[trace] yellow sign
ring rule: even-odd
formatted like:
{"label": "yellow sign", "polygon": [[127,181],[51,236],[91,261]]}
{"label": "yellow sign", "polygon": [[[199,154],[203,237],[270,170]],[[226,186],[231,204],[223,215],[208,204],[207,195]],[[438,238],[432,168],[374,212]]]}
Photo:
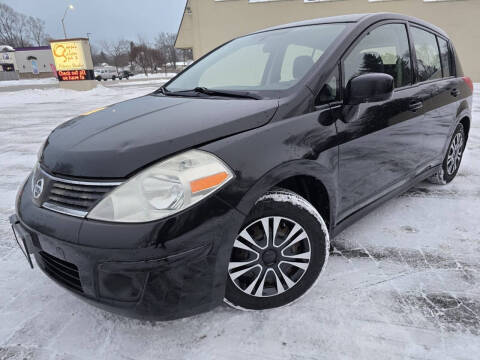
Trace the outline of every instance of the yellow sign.
{"label": "yellow sign", "polygon": [[86,61],[82,42],[77,40],[69,40],[71,41],[57,42],[52,42],[51,47],[57,71],[74,70],[82,70],[86,69]]}

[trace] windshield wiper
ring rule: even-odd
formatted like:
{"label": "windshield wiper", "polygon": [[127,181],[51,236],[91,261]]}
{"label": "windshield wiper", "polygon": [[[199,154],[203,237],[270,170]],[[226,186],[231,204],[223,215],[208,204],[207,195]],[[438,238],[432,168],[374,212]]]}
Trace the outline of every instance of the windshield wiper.
{"label": "windshield wiper", "polygon": [[198,92],[208,95],[213,95],[233,97],[245,98],[256,99],[256,100],[261,99],[261,97],[257,95],[247,91],[241,91],[223,90],[219,90],[209,89],[205,87],[196,87],[193,91]]}
{"label": "windshield wiper", "polygon": [[191,92],[199,93],[211,96],[220,96],[231,97],[244,98],[255,99],[257,100],[262,98],[257,95],[247,91],[239,91],[223,90],[219,90],[209,89],[205,87],[197,87],[193,89],[176,91],[170,91],[162,87],[158,90],[163,94],[167,96],[170,95],[188,96],[187,92],[188,93],[193,93]]}

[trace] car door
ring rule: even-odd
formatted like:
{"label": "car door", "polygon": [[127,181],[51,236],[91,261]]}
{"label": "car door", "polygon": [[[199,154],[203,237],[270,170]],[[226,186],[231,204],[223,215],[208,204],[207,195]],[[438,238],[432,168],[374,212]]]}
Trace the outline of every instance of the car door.
{"label": "car door", "polygon": [[458,81],[454,75],[451,52],[447,40],[426,29],[415,26],[409,26],[415,51],[416,67],[416,79],[419,84],[418,95],[424,106],[425,118],[422,125],[424,152],[424,161],[432,165],[438,165],[443,158],[445,149],[456,117],[456,104],[460,93]]}
{"label": "car door", "polygon": [[423,117],[422,102],[417,97],[417,91],[412,85],[412,64],[410,46],[406,22],[381,23],[365,33],[354,43],[341,61],[343,75],[342,84],[344,89],[350,79],[361,74],[374,72],[387,73],[394,78],[395,89],[391,99],[381,102],[371,102],[353,106],[341,104],[333,108],[332,112],[335,117],[339,141],[339,155],[338,180],[340,196],[338,216],[339,220],[367,205],[413,177],[418,172],[423,155],[422,137],[419,131]]}

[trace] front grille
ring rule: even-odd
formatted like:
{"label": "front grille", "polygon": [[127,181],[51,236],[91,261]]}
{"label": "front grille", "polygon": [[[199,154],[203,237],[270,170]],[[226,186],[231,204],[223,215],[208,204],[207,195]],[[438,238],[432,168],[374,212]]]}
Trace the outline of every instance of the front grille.
{"label": "front grille", "polygon": [[79,211],[86,212],[92,209],[95,204],[115,187],[113,186],[104,186],[80,184],[74,184],[57,181],[53,181],[46,198],[48,203],[62,207]]}
{"label": "front grille", "polygon": [[77,266],[69,262],[60,259],[45,252],[41,251],[39,253],[45,272],[53,278],[64,285],[73,290],[78,292],[83,293],[82,287]]}

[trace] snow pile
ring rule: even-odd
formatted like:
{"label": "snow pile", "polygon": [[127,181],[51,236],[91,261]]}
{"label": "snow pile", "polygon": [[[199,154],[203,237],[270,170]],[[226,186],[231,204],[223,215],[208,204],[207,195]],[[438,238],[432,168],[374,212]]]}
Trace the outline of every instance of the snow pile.
{"label": "snow pile", "polygon": [[157,73],[149,73],[146,75],[143,73],[136,74],[132,77],[129,79],[169,79],[177,75],[176,73],[171,73],[159,72]]}
{"label": "snow pile", "polygon": [[25,86],[36,85],[43,85],[58,84],[58,80],[54,77],[49,77],[51,78],[32,79],[10,80],[0,81],[0,87]]}

